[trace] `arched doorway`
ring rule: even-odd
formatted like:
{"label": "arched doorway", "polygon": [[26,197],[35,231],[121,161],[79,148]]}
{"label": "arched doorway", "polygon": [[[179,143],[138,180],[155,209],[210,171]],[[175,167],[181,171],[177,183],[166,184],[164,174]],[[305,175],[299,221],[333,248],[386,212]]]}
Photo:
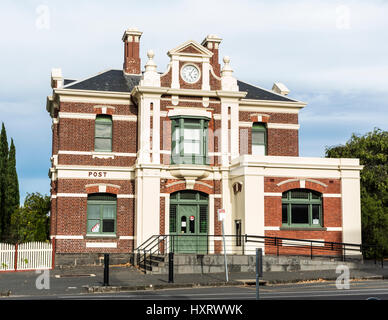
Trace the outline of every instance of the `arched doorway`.
{"label": "arched doorway", "polygon": [[170,245],[174,252],[179,253],[207,253],[208,245],[208,241],[207,237],[208,233],[208,195],[201,192],[189,190],[174,192],[170,196],[170,213],[169,222],[171,238]]}

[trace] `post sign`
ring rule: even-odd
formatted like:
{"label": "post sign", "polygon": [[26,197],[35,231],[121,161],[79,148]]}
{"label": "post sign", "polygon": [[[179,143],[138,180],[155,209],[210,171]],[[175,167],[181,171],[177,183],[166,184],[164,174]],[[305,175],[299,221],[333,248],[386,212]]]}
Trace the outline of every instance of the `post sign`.
{"label": "post sign", "polygon": [[190,216],[190,219],[189,217],[190,221],[194,221],[195,217],[194,216]]}
{"label": "post sign", "polygon": [[218,209],[218,219],[219,221],[223,221],[225,219],[226,213],[225,209]]}

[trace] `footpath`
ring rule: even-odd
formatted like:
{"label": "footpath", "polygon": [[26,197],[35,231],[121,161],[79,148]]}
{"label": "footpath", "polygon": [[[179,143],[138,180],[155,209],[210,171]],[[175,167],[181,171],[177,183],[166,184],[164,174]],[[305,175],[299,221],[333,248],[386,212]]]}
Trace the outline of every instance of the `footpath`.
{"label": "footpath", "polygon": [[[109,266],[109,286],[104,286],[104,266],[79,266],[75,268],[68,268],[49,270],[45,272],[38,271],[16,272],[0,272],[0,297],[27,297],[37,295],[49,295],[112,292],[143,290],[156,290],[170,288],[189,288],[205,286],[247,286],[256,284],[256,273],[243,273],[231,272],[227,283],[225,273],[199,274],[175,274],[173,283],[168,283],[168,275],[159,275],[145,274],[134,267],[121,265],[122,266]],[[335,270],[313,271],[286,271],[264,272],[260,280],[260,285],[273,285],[283,283],[293,283],[311,281],[336,280],[339,275]],[[368,269],[350,270],[350,279],[388,279],[388,268],[377,267]]]}

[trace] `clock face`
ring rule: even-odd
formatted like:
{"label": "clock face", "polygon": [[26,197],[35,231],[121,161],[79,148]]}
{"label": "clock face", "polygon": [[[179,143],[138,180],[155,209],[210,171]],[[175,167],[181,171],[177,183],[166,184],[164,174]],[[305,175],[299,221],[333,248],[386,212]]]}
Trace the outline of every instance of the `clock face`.
{"label": "clock face", "polygon": [[184,81],[188,82],[189,83],[194,83],[198,80],[200,76],[200,72],[198,68],[196,66],[192,65],[186,65],[182,67],[181,71],[181,75]]}

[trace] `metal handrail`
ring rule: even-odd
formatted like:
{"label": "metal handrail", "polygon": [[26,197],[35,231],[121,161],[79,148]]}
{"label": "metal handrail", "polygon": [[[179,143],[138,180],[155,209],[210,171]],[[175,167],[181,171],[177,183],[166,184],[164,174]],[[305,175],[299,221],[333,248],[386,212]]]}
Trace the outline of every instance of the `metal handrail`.
{"label": "metal handrail", "polygon": [[[375,263],[377,263],[377,256],[378,250],[381,254],[381,247],[376,245],[358,244],[329,241],[313,240],[268,236],[246,235],[225,235],[225,239],[228,241],[233,240],[232,247],[235,251],[241,250],[241,254],[246,254],[248,250],[246,243],[255,243],[276,248],[276,255],[279,256],[281,248],[287,248],[283,244],[288,241],[294,242],[288,246],[293,250],[304,249],[304,250],[309,249],[309,254],[311,258],[319,255],[318,252],[326,252],[330,251],[345,261],[346,257],[346,252],[353,251],[361,252],[363,254],[369,250],[373,250]],[[136,249],[139,254],[142,250],[143,256],[143,262],[145,263],[147,252],[151,261],[151,255],[157,251],[160,253],[162,243],[164,244],[162,254],[168,254],[168,248],[173,251],[177,242],[176,238],[189,237],[207,237],[207,244],[213,237],[215,241],[220,241],[221,235],[209,235],[199,234],[195,235],[189,234],[166,234],[161,235],[155,235],[146,240],[145,242]],[[381,264],[383,267],[384,259],[384,255],[381,256]],[[307,255],[306,252],[299,255]],[[295,253],[287,253],[290,254],[295,255]],[[313,244],[319,244],[319,246],[315,245]],[[226,250],[230,250],[230,247]]]}
{"label": "metal handrail", "polygon": [[150,240],[156,237],[158,237],[158,235],[154,235],[150,237],[140,245],[136,248],[135,247],[134,251],[142,250],[142,247],[146,245]]}

